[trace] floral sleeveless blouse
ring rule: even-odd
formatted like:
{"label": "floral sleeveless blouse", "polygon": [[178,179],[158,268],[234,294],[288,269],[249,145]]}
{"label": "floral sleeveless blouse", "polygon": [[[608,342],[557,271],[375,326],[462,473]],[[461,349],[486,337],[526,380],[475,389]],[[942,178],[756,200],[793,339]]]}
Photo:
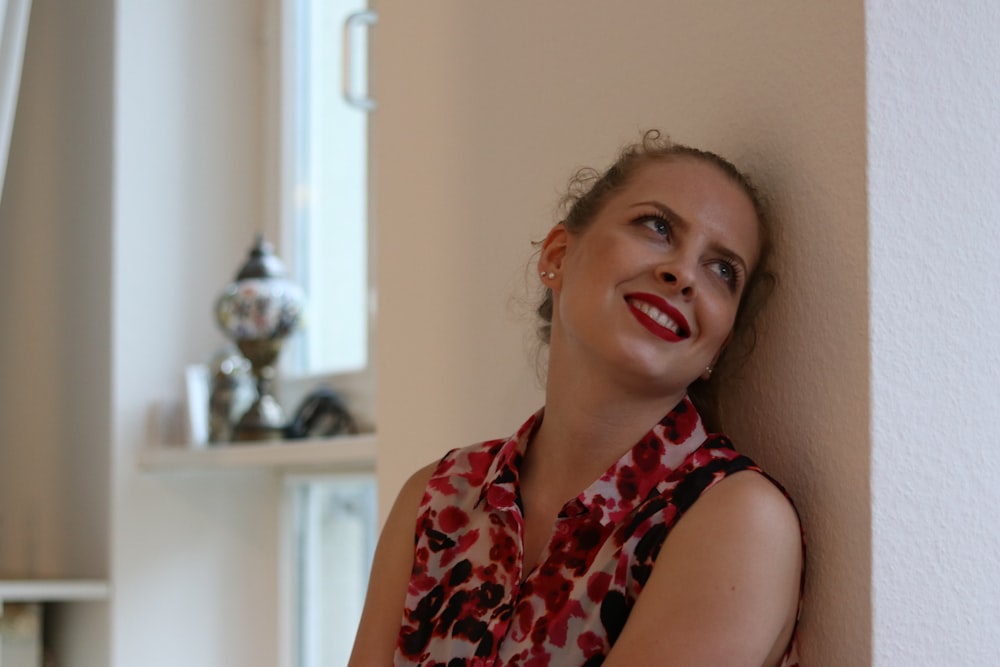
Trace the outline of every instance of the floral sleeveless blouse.
{"label": "floral sleeveless blouse", "polygon": [[[631,608],[647,580],[664,540],[675,523],[702,493],[733,472],[760,469],[749,459],[737,453],[723,435],[707,435],[692,403],[686,398],[585,491],[562,507],[551,538],[534,570],[522,573],[523,519],[517,476],[525,448],[540,420],[541,412],[531,417],[511,439],[490,441],[448,453],[434,470],[420,507],[416,526],[415,555],[394,665],[489,666],[594,666],[602,663],[627,621]],[[794,636],[780,665],[790,667],[798,665]]]}

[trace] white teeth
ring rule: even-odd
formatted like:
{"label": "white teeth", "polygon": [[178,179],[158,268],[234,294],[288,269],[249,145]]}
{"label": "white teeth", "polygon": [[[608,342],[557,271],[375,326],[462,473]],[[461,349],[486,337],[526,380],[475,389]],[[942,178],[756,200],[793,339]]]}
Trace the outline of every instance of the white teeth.
{"label": "white teeth", "polygon": [[671,330],[676,334],[680,335],[680,328],[677,323],[664,313],[655,307],[643,301],[637,300],[629,300],[632,305],[652,319],[660,325]]}

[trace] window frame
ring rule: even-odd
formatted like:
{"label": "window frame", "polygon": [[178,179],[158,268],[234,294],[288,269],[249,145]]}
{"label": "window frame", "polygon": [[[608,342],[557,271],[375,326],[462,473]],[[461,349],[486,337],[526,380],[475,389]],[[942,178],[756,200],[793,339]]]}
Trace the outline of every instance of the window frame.
{"label": "window frame", "polygon": [[[295,185],[291,167],[294,163],[294,105],[287,101],[294,98],[294,47],[295,5],[300,0],[265,0],[262,32],[266,56],[265,133],[269,156],[264,167],[263,206],[269,213],[264,231],[269,238],[274,239],[278,253],[293,275],[296,271],[299,259],[294,252],[296,244],[292,209]],[[290,340],[291,352],[286,351],[279,360],[281,366],[276,393],[287,412],[291,412],[309,392],[320,386],[330,387],[343,397],[361,432],[375,432],[375,372],[377,359],[376,334],[377,289],[375,283],[375,226],[372,219],[372,196],[371,161],[366,160],[366,183],[367,311],[366,330],[367,360],[364,367],[353,372],[313,373],[296,368],[292,360],[294,348],[301,341]],[[369,120],[366,129],[365,143],[371,147],[372,124]],[[368,57],[372,49],[369,39],[366,43]],[[374,11],[374,3],[369,0],[367,6]]]}

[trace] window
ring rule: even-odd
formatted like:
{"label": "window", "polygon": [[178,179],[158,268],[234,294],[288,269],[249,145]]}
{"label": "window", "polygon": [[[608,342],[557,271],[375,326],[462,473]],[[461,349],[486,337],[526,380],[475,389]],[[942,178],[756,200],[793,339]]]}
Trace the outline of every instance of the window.
{"label": "window", "polygon": [[[282,360],[285,365],[283,386],[286,403],[324,382],[344,393],[350,410],[363,431],[371,428],[374,411],[373,374],[369,364],[373,300],[369,272],[368,169],[368,119],[366,111],[345,101],[345,81],[357,90],[367,81],[367,31],[349,18],[367,10],[364,0],[275,0],[280,8],[280,193],[282,250],[293,277],[307,293],[305,328],[292,339]],[[370,475],[286,476],[286,567],[284,596],[289,605],[286,662],[295,667],[336,667],[347,663],[362,610],[377,534],[375,479]]]}
{"label": "window", "polygon": [[347,17],[367,9],[364,0],[282,0],[282,176],[281,180],[283,235],[293,276],[307,294],[306,326],[291,344],[287,357],[291,374],[314,376],[362,371],[367,366],[370,316],[367,181],[368,120],[366,111],[347,103],[342,94],[345,55],[349,60],[351,82],[367,81],[366,30],[351,29],[350,53],[343,42]]}
{"label": "window", "polygon": [[360,618],[367,587],[369,569],[376,542],[376,498],[374,477],[369,475],[353,476],[341,475],[311,478],[288,478],[286,488],[291,500],[292,514],[292,559],[294,573],[292,582],[293,632],[293,666],[298,667],[334,667],[347,664]]}

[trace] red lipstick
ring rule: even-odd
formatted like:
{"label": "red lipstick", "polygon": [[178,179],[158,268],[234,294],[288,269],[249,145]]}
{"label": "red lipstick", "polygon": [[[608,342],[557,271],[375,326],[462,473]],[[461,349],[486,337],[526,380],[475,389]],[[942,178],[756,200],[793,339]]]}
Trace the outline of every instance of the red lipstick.
{"label": "red lipstick", "polygon": [[[632,293],[625,296],[628,307],[633,315],[645,328],[658,337],[669,342],[678,342],[690,336],[690,328],[686,319],[681,312],[672,306],[664,299],[658,295],[646,293]],[[658,322],[658,313],[653,311],[658,311],[676,324],[677,331]]]}

